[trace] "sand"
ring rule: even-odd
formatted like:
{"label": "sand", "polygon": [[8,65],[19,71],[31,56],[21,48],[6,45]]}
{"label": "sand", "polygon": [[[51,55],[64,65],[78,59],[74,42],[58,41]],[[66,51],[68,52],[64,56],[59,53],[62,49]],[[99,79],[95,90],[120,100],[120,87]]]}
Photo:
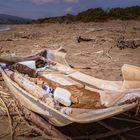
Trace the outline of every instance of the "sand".
{"label": "sand", "polygon": [[[140,47],[136,48],[137,49],[127,48],[121,50],[117,47],[116,42],[119,37],[123,36],[127,39],[140,39],[140,21],[122,21],[116,20],[118,21],[110,21],[103,23],[93,23],[95,22],[87,23],[83,23],[61,24],[44,24],[38,25],[40,24],[28,25],[8,25],[12,29],[4,32],[0,32],[0,50],[1,56],[12,55],[22,56],[26,56],[39,50],[48,49],[57,49],[62,46],[67,52],[66,58],[69,64],[77,68],[83,72],[92,76],[103,79],[110,80],[121,80],[122,78],[121,72],[121,68],[123,64],[130,64],[140,66]],[[80,128],[82,127],[76,128],[80,125],[75,126],[71,125],[69,128],[69,132],[67,126],[63,131],[67,131],[66,134],[72,135],[70,131],[71,127],[73,127],[76,129],[78,136],[85,134]],[[94,38],[96,41],[78,43],[76,38],[80,36],[86,38]],[[91,125],[82,125],[82,126],[88,128],[84,130],[89,134],[92,133],[94,128],[92,123]],[[0,122],[0,133],[7,129],[7,121]],[[90,67],[90,69],[81,69],[86,67]],[[102,29],[97,31],[96,29]],[[10,138],[7,137],[7,140]],[[42,139],[39,137],[40,140]]]}

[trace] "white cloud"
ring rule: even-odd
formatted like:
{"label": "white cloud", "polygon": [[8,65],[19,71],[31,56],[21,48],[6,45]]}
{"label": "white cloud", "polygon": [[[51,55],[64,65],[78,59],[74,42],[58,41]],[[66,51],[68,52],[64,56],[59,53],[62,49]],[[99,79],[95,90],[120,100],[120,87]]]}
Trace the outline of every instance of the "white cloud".
{"label": "white cloud", "polygon": [[68,7],[65,11],[67,13],[68,13],[72,11],[72,7]]}
{"label": "white cloud", "polygon": [[31,1],[33,3],[38,4],[42,4],[55,3],[65,2],[68,3],[78,3],[80,1],[78,0],[15,0],[18,1]]}
{"label": "white cloud", "polygon": [[70,3],[78,3],[80,1],[78,0],[16,0],[19,1],[30,1],[35,4],[41,4],[39,5],[51,3],[56,3],[56,4],[61,2]]}
{"label": "white cloud", "polygon": [[64,0],[64,2],[73,3],[78,3],[80,1],[78,0]]}
{"label": "white cloud", "polygon": [[30,0],[34,3],[37,4],[41,4],[54,3],[59,3],[61,1],[59,0]]}

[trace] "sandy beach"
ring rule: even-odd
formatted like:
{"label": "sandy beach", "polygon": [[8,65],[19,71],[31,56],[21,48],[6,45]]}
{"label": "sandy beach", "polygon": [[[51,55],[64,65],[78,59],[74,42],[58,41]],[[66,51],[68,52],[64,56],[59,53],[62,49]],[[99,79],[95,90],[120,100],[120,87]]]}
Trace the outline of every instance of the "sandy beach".
{"label": "sandy beach", "polygon": [[[40,24],[32,25],[12,25],[10,31],[0,32],[0,39],[1,55],[16,55],[23,56],[28,55],[35,52],[39,50],[48,49],[57,49],[62,46],[67,52],[66,58],[69,64],[76,67],[91,67],[91,69],[85,70],[81,70],[88,74],[99,78],[111,80],[121,80],[121,73],[120,69],[123,64],[131,64],[139,66],[140,56],[140,47],[136,48],[137,49],[127,48],[121,50],[117,47],[116,42],[119,37],[123,36],[127,39],[140,39],[140,21],[111,21],[103,23],[86,23],[64,24],[44,24],[38,25]],[[80,36],[86,38],[94,38],[96,41],[78,43],[76,38]],[[99,32],[98,29],[102,29]]]}
{"label": "sandy beach", "polygon": [[[124,36],[125,39],[131,40],[135,40],[140,39],[140,21],[127,21],[113,20],[115,21],[101,22],[82,23],[62,24],[38,24],[16,25],[8,25],[12,30],[0,32],[0,55],[5,56],[14,55],[23,57],[44,49],[57,49],[62,47],[66,50],[67,54],[66,59],[70,65],[89,75],[99,78],[109,80],[122,80],[121,67],[125,64],[129,64],[137,66],[140,66],[140,46],[134,49],[130,48],[119,49],[117,46],[117,41],[120,37]],[[80,129],[81,125],[76,125],[77,126],[69,125],[70,128],[66,127],[65,131],[62,127],[62,131],[69,135],[72,135],[72,132],[68,131],[72,128],[77,129],[74,133],[79,136],[87,133]],[[0,134],[7,131],[8,123],[5,117],[0,117]],[[91,124],[89,125],[82,125],[85,130],[91,134],[96,125]],[[95,39],[92,41],[86,42],[82,42],[78,43],[76,39],[80,36],[86,38]],[[2,138],[2,140],[8,140],[9,136]],[[42,139],[44,138],[39,137],[38,137],[32,139]],[[0,83],[3,87],[3,80]],[[22,138],[25,139],[30,139],[28,138]],[[21,138],[16,138],[21,140]]]}

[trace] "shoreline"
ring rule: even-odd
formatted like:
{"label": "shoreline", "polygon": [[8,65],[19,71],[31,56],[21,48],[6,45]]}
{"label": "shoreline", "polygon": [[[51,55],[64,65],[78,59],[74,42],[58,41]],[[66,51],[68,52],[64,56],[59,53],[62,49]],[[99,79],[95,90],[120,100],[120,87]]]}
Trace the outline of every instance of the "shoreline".
{"label": "shoreline", "polygon": [[8,31],[12,29],[8,27],[0,26],[0,32]]}

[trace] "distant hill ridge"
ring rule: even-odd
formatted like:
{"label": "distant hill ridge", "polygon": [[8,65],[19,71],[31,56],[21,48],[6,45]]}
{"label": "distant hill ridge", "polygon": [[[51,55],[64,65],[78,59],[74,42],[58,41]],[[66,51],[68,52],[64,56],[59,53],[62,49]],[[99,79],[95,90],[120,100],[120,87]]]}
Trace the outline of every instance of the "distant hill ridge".
{"label": "distant hill ridge", "polygon": [[32,20],[25,18],[19,17],[5,14],[0,14],[0,24],[18,24],[30,22]]}
{"label": "distant hill ridge", "polygon": [[101,8],[92,8],[82,12],[78,13],[77,15],[67,14],[63,16],[55,17],[48,17],[36,20],[35,19],[32,23],[63,23],[63,22],[68,23],[80,21],[81,22],[90,22],[95,21],[93,22],[102,21],[111,20],[115,19],[126,20],[140,20],[140,6],[131,6],[133,7],[119,8],[114,8],[105,10]]}

